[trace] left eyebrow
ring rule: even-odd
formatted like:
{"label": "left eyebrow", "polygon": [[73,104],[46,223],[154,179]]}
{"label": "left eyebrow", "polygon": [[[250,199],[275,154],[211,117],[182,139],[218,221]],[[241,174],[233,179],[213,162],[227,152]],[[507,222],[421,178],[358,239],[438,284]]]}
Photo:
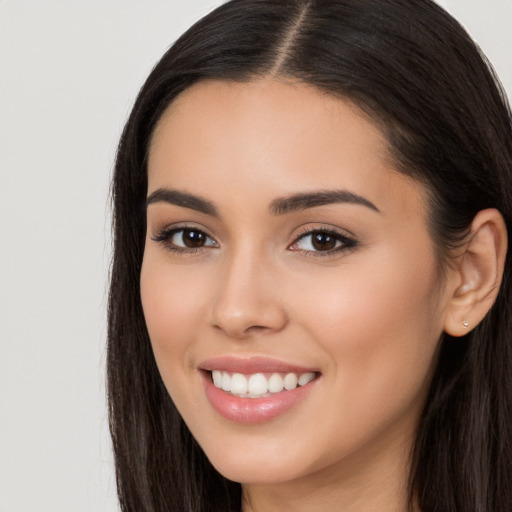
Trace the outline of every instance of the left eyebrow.
{"label": "left eyebrow", "polygon": [[320,206],[337,203],[345,203],[361,205],[377,212],[381,213],[379,209],[369,200],[357,194],[347,190],[320,190],[320,191],[301,193],[295,194],[287,197],[279,198],[273,201],[270,206],[271,213],[275,215],[281,215]]}

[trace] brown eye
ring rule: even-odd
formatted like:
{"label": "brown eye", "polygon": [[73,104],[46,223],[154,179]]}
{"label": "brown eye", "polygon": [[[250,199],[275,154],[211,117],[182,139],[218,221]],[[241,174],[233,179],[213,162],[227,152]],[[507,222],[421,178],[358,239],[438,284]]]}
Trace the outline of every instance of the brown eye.
{"label": "brown eye", "polygon": [[[182,244],[174,242],[178,246],[182,245],[188,248],[198,248],[203,247],[206,243],[208,238],[206,234],[200,231],[191,229],[185,229],[181,231],[181,238]],[[179,232],[175,236],[179,239]]]}
{"label": "brown eye", "polygon": [[187,252],[187,250],[194,251],[192,250],[207,248],[214,248],[218,247],[218,243],[203,231],[198,229],[192,228],[181,227],[179,228],[173,228],[164,230],[151,239],[156,242],[160,242],[167,249],[178,252]]}
{"label": "brown eye", "polygon": [[336,248],[337,241],[335,237],[328,233],[322,232],[316,232],[311,235],[311,243],[314,249],[321,251],[325,251],[332,250]]}
{"label": "brown eye", "polygon": [[349,248],[354,248],[357,244],[356,240],[350,238],[343,233],[332,230],[317,229],[308,232],[298,237],[294,243],[289,248],[290,250],[303,252],[318,255],[322,254],[327,256]]}

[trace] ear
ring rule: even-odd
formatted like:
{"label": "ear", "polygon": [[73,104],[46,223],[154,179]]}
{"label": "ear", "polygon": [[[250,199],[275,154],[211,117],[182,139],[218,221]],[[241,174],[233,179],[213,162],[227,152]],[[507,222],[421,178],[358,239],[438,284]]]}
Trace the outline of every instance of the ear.
{"label": "ear", "polygon": [[482,320],[495,302],[502,280],[507,249],[507,231],[502,215],[495,209],[487,209],[479,212],[473,220],[470,233],[461,254],[457,257],[450,282],[454,283],[451,288],[444,321],[444,331],[453,336],[464,336]]}

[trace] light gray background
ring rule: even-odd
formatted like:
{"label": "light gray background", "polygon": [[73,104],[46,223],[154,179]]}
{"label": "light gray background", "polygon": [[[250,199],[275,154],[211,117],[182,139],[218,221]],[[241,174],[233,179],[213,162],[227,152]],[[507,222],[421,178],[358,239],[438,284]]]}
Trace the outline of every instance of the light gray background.
{"label": "light gray background", "polygon": [[[139,87],[151,68],[172,41],[194,21],[222,2],[218,0],[114,0],[102,1],[44,0],[0,0],[0,512],[108,512],[117,510],[104,396],[105,325],[106,285],[110,251],[108,190],[117,139]],[[512,83],[512,0],[447,0],[441,1],[467,28],[489,56],[511,96]]]}

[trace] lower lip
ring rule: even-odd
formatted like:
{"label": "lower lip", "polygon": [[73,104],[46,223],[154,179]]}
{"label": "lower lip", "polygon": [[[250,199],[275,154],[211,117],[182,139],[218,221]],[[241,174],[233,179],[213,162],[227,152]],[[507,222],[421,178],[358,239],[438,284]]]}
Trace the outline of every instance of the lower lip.
{"label": "lower lip", "polygon": [[212,406],[220,415],[229,420],[240,423],[249,424],[259,423],[269,421],[286,412],[299,402],[304,399],[315,384],[317,378],[303,386],[298,387],[293,390],[276,393],[266,397],[256,398],[242,398],[231,394],[216,387],[211,380],[211,376],[209,372],[204,374],[204,380],[206,396]]}

